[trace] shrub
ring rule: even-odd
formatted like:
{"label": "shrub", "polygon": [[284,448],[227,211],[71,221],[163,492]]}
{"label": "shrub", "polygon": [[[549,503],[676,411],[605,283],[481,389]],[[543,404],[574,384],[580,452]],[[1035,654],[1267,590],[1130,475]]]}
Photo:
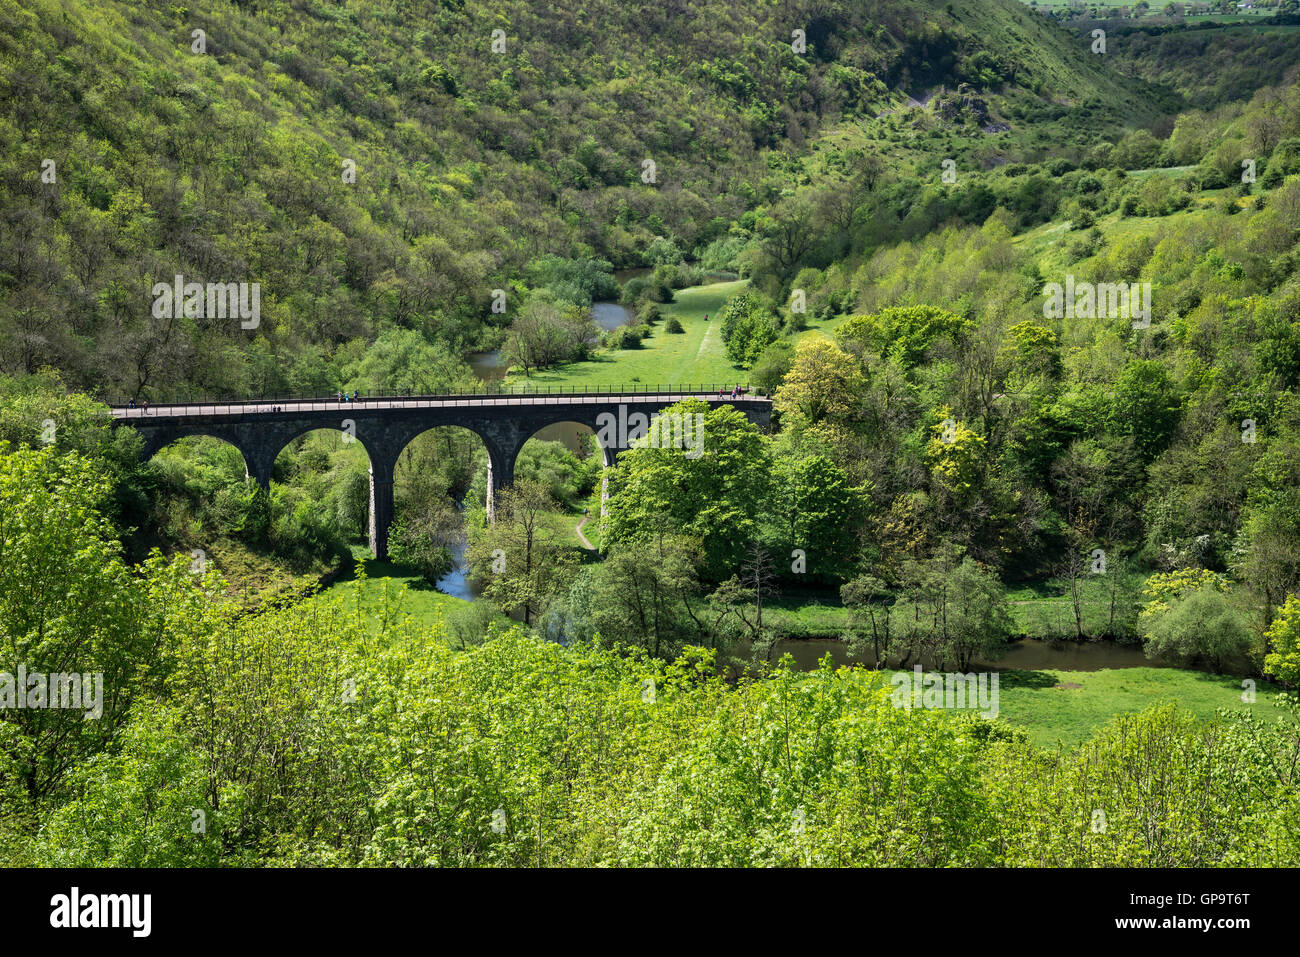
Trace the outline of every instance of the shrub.
{"label": "shrub", "polygon": [[1145,632],[1147,657],[1187,663],[1202,659],[1217,671],[1226,662],[1237,660],[1249,652],[1252,642],[1252,636],[1245,613],[1234,603],[1229,595],[1215,586],[1214,582],[1208,582],[1173,603],[1167,610],[1149,617]]}
{"label": "shrub", "polygon": [[632,326],[622,326],[607,333],[605,337],[606,348],[613,350],[633,349],[641,347],[641,336]]}

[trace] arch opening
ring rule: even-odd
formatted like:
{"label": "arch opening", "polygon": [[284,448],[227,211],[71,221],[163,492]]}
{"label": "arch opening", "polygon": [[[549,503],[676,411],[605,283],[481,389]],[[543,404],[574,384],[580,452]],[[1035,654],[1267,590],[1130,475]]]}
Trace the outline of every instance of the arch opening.
{"label": "arch opening", "polygon": [[256,551],[264,545],[267,506],[259,485],[251,477],[246,455],[238,446],[221,436],[199,433],[165,441],[147,458],[143,487],[149,519],[129,538],[127,549],[142,556],[155,546],[165,553],[188,553],[197,571],[205,570],[210,560],[219,567],[238,556]]}
{"label": "arch opening", "polygon": [[467,523],[486,520],[491,482],[491,454],[483,436],[467,426],[441,425],[425,429],[408,440],[396,455],[393,471],[393,497],[392,522],[388,535],[388,551],[392,560],[418,573],[426,584],[458,599],[473,600],[478,593],[469,578],[466,561]]}
{"label": "arch opening", "polygon": [[276,453],[269,470],[269,521],[266,540],[272,551],[289,561],[296,569],[315,570],[366,547],[376,520],[372,489],[373,456],[356,434],[347,429],[319,428],[306,430],[290,438]]}

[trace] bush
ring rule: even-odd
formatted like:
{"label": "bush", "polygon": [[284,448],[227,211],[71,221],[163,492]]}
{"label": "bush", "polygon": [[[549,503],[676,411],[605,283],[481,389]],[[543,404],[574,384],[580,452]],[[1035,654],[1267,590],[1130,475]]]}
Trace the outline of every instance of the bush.
{"label": "bush", "polygon": [[1187,664],[1201,660],[1217,671],[1226,663],[1238,660],[1250,652],[1252,637],[1245,612],[1234,603],[1229,595],[1215,586],[1214,582],[1208,582],[1173,603],[1166,611],[1151,616],[1145,630],[1147,656]]}
{"label": "bush", "polygon": [[668,321],[665,327],[666,332],[674,334],[684,333],[684,329],[679,320],[675,317],[671,317]]}
{"label": "bush", "polygon": [[612,350],[619,350],[639,348],[641,344],[641,336],[637,330],[630,326],[622,326],[607,333],[605,337],[606,348]]}
{"label": "bush", "polygon": [[781,339],[767,346],[758,357],[751,369],[750,380],[758,391],[771,395],[781,383],[791,368],[793,358],[793,349],[790,339]]}
{"label": "bush", "polygon": [[627,280],[623,285],[620,291],[619,302],[625,305],[631,305],[636,303],[640,298],[647,285],[647,281],[644,277],[638,276]]}

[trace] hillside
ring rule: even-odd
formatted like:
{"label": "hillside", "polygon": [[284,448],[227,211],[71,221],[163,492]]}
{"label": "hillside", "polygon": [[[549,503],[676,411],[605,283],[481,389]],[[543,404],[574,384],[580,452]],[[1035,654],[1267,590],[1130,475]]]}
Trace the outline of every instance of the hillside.
{"label": "hillside", "polygon": [[[116,395],[191,390],[234,393],[332,391],[385,328],[411,329],[454,353],[495,342],[503,317],[491,311],[494,288],[514,295],[530,282],[527,266],[545,254],[602,257],[619,266],[641,265],[650,241],[661,235],[692,256],[726,233],[729,223],[780,193],[781,167],[767,152],[798,156],[823,129],[880,113],[937,86],[970,91],[1033,116],[1078,104],[1102,128],[1142,118],[1145,100],[1066,31],[1009,0],[797,4],[694,0],[635,10],[612,0],[595,0],[578,12],[521,2],[196,2],[184,7],[103,0],[0,1],[0,129],[9,143],[0,180],[0,338],[7,372],[57,367],[71,386]],[[206,319],[153,317],[152,284],[179,274],[194,282],[260,282],[260,323],[251,331]],[[796,56],[789,43],[794,27],[806,30],[807,51]]]}

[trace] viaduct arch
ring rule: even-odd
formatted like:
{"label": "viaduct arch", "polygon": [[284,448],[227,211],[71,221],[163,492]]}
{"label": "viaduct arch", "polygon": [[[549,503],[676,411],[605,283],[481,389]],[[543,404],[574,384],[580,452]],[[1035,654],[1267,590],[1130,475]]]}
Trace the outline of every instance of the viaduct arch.
{"label": "viaduct arch", "polygon": [[[635,423],[637,412],[647,418],[670,405],[688,398],[700,398],[712,407],[732,406],[761,428],[770,425],[771,399],[759,396],[687,391],[626,392],[609,391],[504,395],[389,397],[342,403],[333,399],[170,404],[143,408],[112,407],[114,426],[135,428],[144,440],[143,456],[148,458],[177,439],[198,434],[214,437],[235,446],[243,456],[248,477],[269,491],[272,467],[280,451],[298,436],[317,429],[339,430],[361,442],[370,459],[370,548],[377,558],[387,558],[389,527],[393,518],[393,482],[397,457],[414,438],[431,428],[460,425],[481,437],[489,457],[487,517],[493,518],[495,490],[513,484],[516,459],[524,444],[538,431],[557,422],[576,422],[599,432],[610,420]],[[611,466],[620,447],[601,443],[605,466]]]}

